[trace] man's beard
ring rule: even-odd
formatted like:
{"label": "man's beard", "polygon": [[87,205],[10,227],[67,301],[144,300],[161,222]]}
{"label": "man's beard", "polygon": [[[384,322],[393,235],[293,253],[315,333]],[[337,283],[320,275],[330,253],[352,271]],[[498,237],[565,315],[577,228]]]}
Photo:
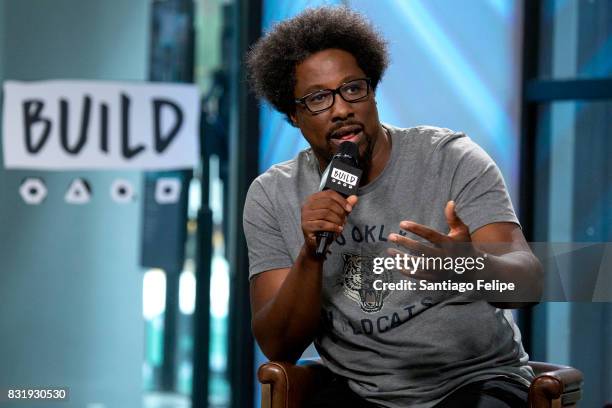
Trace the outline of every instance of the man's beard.
{"label": "man's beard", "polygon": [[373,142],[371,137],[363,132],[366,143],[365,151],[360,155],[359,162],[360,167],[362,170],[362,175],[360,181],[360,185],[363,185],[368,179],[371,166],[373,151],[375,143]]}

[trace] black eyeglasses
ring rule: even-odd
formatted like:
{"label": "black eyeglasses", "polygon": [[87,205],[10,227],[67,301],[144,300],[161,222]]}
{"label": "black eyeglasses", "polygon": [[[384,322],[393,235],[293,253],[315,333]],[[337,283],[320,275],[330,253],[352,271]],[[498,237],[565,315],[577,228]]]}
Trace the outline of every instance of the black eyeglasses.
{"label": "black eyeglasses", "polygon": [[356,102],[364,99],[368,96],[370,87],[370,78],[362,78],[349,81],[342,84],[337,89],[325,89],[315,91],[295,100],[295,103],[304,105],[311,113],[318,113],[331,108],[335,101],[335,95],[338,94],[347,102]]}

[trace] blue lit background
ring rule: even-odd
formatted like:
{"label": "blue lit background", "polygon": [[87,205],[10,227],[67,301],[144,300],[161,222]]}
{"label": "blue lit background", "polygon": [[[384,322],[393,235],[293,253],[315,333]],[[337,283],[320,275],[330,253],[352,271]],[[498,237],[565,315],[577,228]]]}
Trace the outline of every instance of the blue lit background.
{"label": "blue lit background", "polygon": [[[263,22],[265,31],[274,23],[295,15],[305,8],[325,4],[344,4],[366,15],[382,33],[389,43],[391,64],[377,91],[377,99],[381,121],[400,127],[410,127],[418,125],[433,125],[465,132],[488,152],[501,169],[515,204],[518,202],[520,63],[522,23],[520,1],[490,0],[475,2],[459,2],[448,0],[377,1],[355,0],[342,2],[320,1],[300,1],[288,3],[276,0],[266,0],[264,4]],[[265,104],[261,110],[260,172],[274,164],[289,159],[308,146],[299,131],[288,124],[283,117]]]}

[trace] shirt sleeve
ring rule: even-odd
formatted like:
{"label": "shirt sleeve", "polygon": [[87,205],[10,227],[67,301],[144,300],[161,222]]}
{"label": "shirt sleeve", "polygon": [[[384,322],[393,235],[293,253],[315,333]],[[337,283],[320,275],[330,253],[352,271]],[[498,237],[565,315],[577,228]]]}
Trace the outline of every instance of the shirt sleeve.
{"label": "shirt sleeve", "polygon": [[257,178],[251,185],[247,194],[243,214],[243,227],[248,249],[249,263],[249,280],[258,274],[269,270],[290,267],[293,263],[282,234],[276,211],[269,197]]}
{"label": "shirt sleeve", "polygon": [[488,154],[468,137],[464,136],[453,140],[451,149],[458,157],[457,165],[454,172],[451,189],[451,197],[455,201],[458,215],[469,228],[471,233],[488,224],[498,222],[511,222],[520,225],[513,208],[504,180],[498,167]]}

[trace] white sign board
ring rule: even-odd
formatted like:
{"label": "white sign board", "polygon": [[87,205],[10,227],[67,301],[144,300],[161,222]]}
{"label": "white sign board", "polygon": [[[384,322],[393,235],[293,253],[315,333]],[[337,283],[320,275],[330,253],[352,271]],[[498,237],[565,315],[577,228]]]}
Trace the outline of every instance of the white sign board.
{"label": "white sign board", "polygon": [[4,163],[6,168],[54,170],[87,169],[119,169],[164,170],[196,167],[199,153],[199,97],[196,85],[178,84],[103,82],[99,81],[51,81],[29,82],[6,81],[4,85],[3,130],[3,141]]}

